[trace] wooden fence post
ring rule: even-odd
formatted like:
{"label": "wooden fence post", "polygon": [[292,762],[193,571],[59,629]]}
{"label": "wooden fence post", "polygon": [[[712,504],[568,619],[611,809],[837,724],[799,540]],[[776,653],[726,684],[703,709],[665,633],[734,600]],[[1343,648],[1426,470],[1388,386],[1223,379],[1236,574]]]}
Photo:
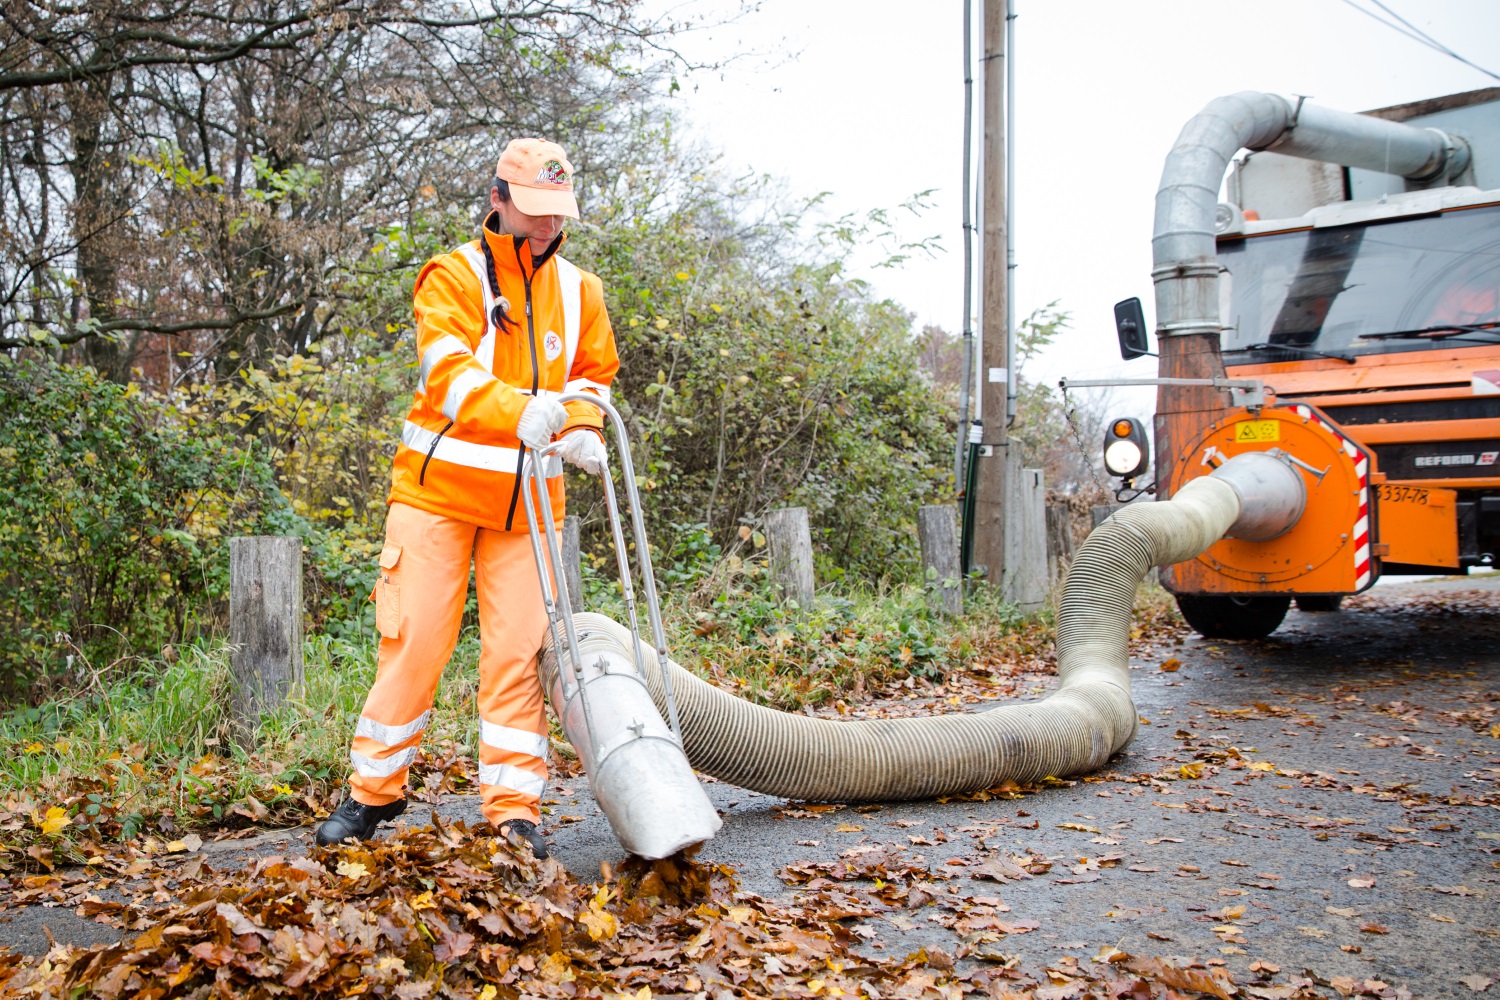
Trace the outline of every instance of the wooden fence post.
{"label": "wooden fence post", "polygon": [[1062,503],[1047,504],[1046,514],[1047,558],[1050,584],[1054,587],[1064,578],[1074,553],[1071,519],[1071,513],[1067,505]]}
{"label": "wooden fence post", "polygon": [[1046,545],[1045,489],[1042,469],[1020,469],[1019,448],[1012,453],[1014,467],[1007,476],[1007,529],[1002,596],[1024,612],[1033,612],[1042,609],[1049,593]]}
{"label": "wooden fence post", "polygon": [[570,608],[575,613],[583,611],[583,600],[581,578],[581,553],[580,549],[581,527],[581,516],[569,514],[565,516],[562,534],[562,544],[566,583],[570,599]]}
{"label": "wooden fence post", "polygon": [[956,506],[952,505],[921,506],[918,511],[918,531],[925,585],[936,587],[929,594],[929,599],[938,611],[956,615],[962,613],[963,607]]}
{"label": "wooden fence post", "polygon": [[811,608],[814,594],[814,580],[809,520],[806,507],[793,507],[768,511],[765,519],[766,537],[768,545],[772,580],[782,599],[796,601],[799,608],[805,611]]}
{"label": "wooden fence post", "polygon": [[293,691],[301,688],[304,680],[303,651],[302,553],[299,537],[253,536],[230,539],[230,619],[232,696],[231,707],[235,742],[247,749],[253,747],[261,715],[280,706]]}

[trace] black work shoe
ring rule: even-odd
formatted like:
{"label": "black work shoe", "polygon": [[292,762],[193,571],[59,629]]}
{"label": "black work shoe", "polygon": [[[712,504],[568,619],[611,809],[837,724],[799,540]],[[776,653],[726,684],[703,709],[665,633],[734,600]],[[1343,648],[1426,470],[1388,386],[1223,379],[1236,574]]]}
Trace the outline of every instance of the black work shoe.
{"label": "black work shoe", "polygon": [[502,822],[499,826],[500,835],[514,846],[518,847],[523,843],[529,844],[533,853],[537,859],[547,859],[549,855],[543,836],[532,822],[522,819],[513,819]]}
{"label": "black work shoe", "polygon": [[352,839],[361,841],[369,839],[381,822],[395,818],[405,811],[408,802],[404,797],[387,804],[378,806],[361,803],[351,797],[346,797],[335,811],[316,831],[315,838],[318,845],[326,846]]}

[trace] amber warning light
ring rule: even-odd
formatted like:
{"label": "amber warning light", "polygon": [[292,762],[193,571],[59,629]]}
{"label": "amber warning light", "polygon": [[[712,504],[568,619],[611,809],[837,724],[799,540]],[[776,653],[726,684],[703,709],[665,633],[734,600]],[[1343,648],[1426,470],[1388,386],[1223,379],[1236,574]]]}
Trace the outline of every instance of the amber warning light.
{"label": "amber warning light", "polygon": [[1120,418],[1112,421],[1106,433],[1104,445],[1104,465],[1109,474],[1123,478],[1128,485],[1130,481],[1144,472],[1149,464],[1149,449],[1144,428],[1139,420],[1132,418]]}

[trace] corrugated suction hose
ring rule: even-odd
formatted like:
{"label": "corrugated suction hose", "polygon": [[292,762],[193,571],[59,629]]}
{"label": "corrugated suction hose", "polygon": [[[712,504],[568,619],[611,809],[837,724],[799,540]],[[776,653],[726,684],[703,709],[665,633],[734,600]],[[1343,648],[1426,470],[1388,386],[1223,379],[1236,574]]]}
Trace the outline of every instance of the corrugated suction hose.
{"label": "corrugated suction hose", "polygon": [[[1095,770],[1131,741],[1138,725],[1128,677],[1128,642],[1136,587],[1150,567],[1193,558],[1225,535],[1240,515],[1240,491],[1219,473],[1187,482],[1170,500],[1124,507],[1094,530],[1078,551],[1070,569],[1058,613],[1057,638],[1059,689],[1038,703],[1005,705],[988,711],[888,720],[838,721],[813,718],[754,705],[710,685],[669,660],[686,753],[695,769],[737,786],[790,799],[833,801],[911,800],[981,790],[1010,780],[1022,782]],[[608,631],[629,648],[629,630],[601,614],[583,613],[576,617],[578,629]],[[648,645],[645,670],[653,701],[665,713],[660,667]]]}

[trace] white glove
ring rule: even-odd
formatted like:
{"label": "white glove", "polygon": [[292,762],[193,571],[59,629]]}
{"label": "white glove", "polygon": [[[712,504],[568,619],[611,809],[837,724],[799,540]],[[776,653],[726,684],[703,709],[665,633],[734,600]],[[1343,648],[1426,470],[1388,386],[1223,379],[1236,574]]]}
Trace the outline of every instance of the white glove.
{"label": "white glove", "polygon": [[604,471],[607,460],[607,452],[604,444],[599,435],[593,430],[580,428],[571,431],[563,437],[556,453],[569,463],[592,475],[600,475]]}
{"label": "white glove", "polygon": [[537,397],[527,403],[518,422],[516,430],[517,436],[526,447],[535,450],[545,447],[556,433],[565,425],[568,415],[565,406],[551,398]]}

